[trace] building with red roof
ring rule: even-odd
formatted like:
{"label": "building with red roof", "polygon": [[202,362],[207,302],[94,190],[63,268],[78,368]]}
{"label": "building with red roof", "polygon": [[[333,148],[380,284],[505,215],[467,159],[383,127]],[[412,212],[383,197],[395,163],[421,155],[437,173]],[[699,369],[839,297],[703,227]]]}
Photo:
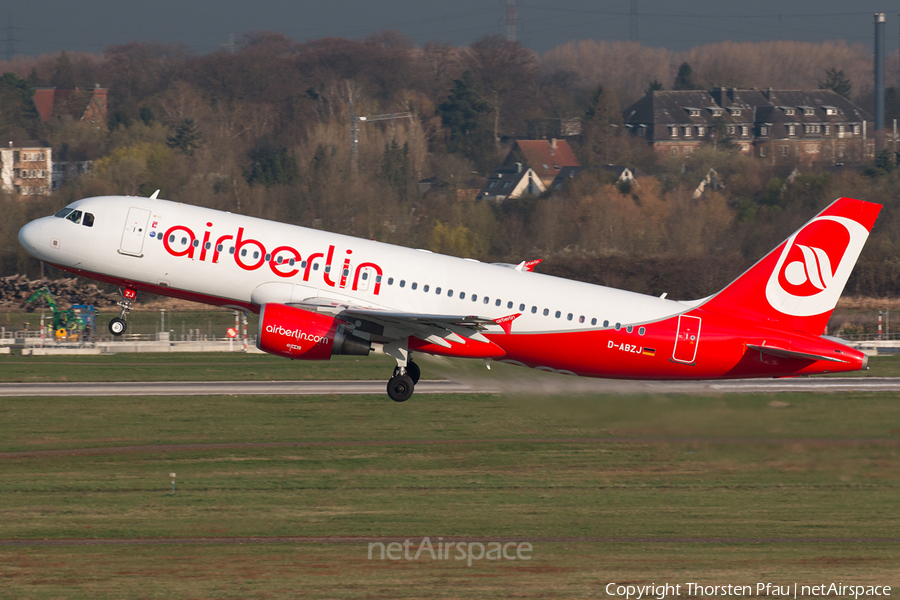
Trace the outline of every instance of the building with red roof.
{"label": "building with red roof", "polygon": [[68,114],[74,119],[96,124],[99,127],[106,128],[107,116],[107,89],[96,86],[90,92],[76,88],[37,88],[33,97],[36,109],[42,121],[49,122],[54,115]]}
{"label": "building with red roof", "polygon": [[514,144],[503,164],[504,168],[514,168],[517,162],[531,168],[545,186],[549,186],[553,180],[557,177],[564,167],[581,167],[568,141],[553,138],[549,140],[517,140]]}

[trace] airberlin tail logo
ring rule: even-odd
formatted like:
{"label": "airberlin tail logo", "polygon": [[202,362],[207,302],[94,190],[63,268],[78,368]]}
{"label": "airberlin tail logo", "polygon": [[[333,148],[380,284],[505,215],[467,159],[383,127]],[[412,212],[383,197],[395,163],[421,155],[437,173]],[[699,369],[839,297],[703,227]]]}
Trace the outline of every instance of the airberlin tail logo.
{"label": "airberlin tail logo", "polygon": [[821,216],[812,221],[786,241],[784,248],[766,286],[766,297],[771,306],[784,314],[801,317],[818,315],[834,308],[868,236],[866,228],[851,219],[838,216]]}

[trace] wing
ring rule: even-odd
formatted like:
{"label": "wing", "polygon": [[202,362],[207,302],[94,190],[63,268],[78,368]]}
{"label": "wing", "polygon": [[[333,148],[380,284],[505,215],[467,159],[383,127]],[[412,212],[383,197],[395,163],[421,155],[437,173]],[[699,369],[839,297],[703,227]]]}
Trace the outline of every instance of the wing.
{"label": "wing", "polygon": [[[300,302],[291,302],[290,305],[310,311],[329,313],[339,318],[354,330],[355,335],[381,343],[412,337],[445,349],[453,349],[455,345],[466,345],[469,340],[488,345],[493,349],[484,348],[485,356],[497,356],[496,346],[480,332],[492,329],[508,331],[507,323],[500,324],[499,320],[473,315],[431,314],[393,311],[375,307],[358,306],[341,299],[317,297]],[[471,355],[474,349],[468,348],[464,351],[460,348],[461,354]]]}

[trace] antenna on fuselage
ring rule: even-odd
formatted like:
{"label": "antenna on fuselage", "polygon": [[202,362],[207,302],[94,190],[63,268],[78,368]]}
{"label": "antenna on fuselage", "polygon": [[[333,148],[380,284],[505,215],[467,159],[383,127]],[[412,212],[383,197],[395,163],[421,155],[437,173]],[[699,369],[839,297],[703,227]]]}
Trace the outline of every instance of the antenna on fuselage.
{"label": "antenna on fuselage", "polygon": [[158,196],[161,190],[159,189],[157,189],[149,198],[154,200],[158,199]]}

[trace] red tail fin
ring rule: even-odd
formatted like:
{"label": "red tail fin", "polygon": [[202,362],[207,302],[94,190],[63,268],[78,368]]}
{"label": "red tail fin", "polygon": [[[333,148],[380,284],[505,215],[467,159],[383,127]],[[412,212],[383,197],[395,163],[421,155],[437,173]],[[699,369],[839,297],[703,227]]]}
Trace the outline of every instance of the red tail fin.
{"label": "red tail fin", "polygon": [[724,289],[703,304],[704,309],[727,313],[771,324],[786,329],[792,329],[816,335],[822,334],[879,213],[882,205],[842,197],[833,203]]}

